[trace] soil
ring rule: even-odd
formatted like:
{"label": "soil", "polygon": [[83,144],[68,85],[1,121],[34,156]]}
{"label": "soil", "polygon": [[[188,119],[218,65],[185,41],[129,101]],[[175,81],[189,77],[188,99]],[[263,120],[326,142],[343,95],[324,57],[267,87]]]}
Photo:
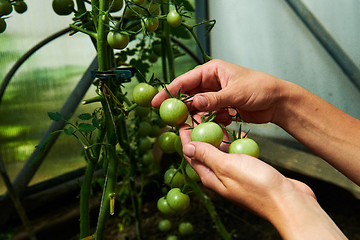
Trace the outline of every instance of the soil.
{"label": "soil", "polygon": [[[314,191],[320,204],[323,208],[335,222],[348,238],[354,240],[360,240],[360,200],[355,198],[352,194],[334,185],[291,172],[286,171],[282,171],[286,176],[300,180],[309,185]],[[204,189],[206,193],[211,199],[224,225],[228,231],[233,233],[233,239],[249,239],[274,240],[281,239],[275,228],[268,222],[254,214],[235,205],[208,190]],[[189,221],[194,225],[195,229],[194,234],[189,236],[182,236],[178,239],[183,239],[192,240],[196,239],[207,240],[213,240],[222,239],[221,237],[213,226],[211,219],[206,210],[193,193],[190,198],[192,202],[189,210],[179,216],[169,218],[174,225],[168,234],[177,234],[177,225],[182,221]],[[157,226],[158,222],[165,217],[157,210],[156,204],[157,200],[162,194],[159,189],[157,184],[149,184],[144,191],[145,192],[142,216],[143,239],[148,240],[155,240],[166,239],[167,234],[159,232]],[[72,240],[79,239],[78,233],[78,217],[72,219],[48,228],[37,234],[39,240],[44,239],[67,239]],[[106,240],[131,240],[136,239],[135,225],[131,224],[122,231],[118,231],[121,221],[116,211],[115,215],[109,218],[106,234]],[[92,211],[93,226],[95,227],[97,212]],[[62,209],[57,210],[64,214],[67,210]],[[18,237],[12,239],[23,239]],[[47,218],[42,221],[49,221]],[[97,205],[93,209],[98,209]]]}

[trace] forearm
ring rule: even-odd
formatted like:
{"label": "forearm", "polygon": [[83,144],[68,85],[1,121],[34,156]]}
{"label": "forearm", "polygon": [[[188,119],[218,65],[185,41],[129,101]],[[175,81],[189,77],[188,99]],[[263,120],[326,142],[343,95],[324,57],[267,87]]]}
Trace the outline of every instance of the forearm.
{"label": "forearm", "polygon": [[279,107],[274,122],[284,129],[312,151],[335,167],[349,178],[359,185],[360,183],[360,156],[360,121],[354,118],[332,105],[304,89],[292,83],[284,82],[283,90],[284,92],[282,103]]}
{"label": "forearm", "polygon": [[323,239],[330,240],[334,240],[347,239],[345,235],[341,231],[326,213],[319,205],[315,199],[309,195],[299,194],[287,194],[289,195],[277,200],[277,204],[270,218],[270,222],[276,227],[283,239],[291,240],[304,239],[310,240],[314,239],[319,240]]}

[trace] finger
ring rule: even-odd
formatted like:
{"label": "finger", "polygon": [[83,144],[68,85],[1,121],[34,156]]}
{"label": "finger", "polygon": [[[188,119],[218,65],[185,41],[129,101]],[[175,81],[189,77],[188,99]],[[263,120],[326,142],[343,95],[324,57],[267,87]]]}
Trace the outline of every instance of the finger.
{"label": "finger", "polygon": [[225,191],[226,189],[222,182],[219,179],[216,175],[210,168],[198,161],[189,159],[189,163],[192,167],[198,174],[200,178],[200,179],[204,186],[216,192],[221,193]]}
{"label": "finger", "polygon": [[[218,79],[216,76],[217,70],[217,65],[213,60],[202,65],[194,69],[187,72],[173,80],[167,87],[167,89],[171,95],[175,96],[180,89],[182,93],[194,94],[199,92],[210,91],[216,91],[221,89],[220,82],[219,84]],[[165,90],[162,90],[153,98],[152,103],[153,107],[159,108],[162,102],[169,97]]]}
{"label": "finger", "polygon": [[225,88],[221,90],[216,92],[210,92],[200,93],[196,95],[193,97],[192,106],[200,111],[212,111],[217,110],[224,107],[229,107],[233,105],[234,105],[234,97],[231,89],[229,88]]}
{"label": "finger", "polygon": [[215,147],[210,144],[206,143],[198,142],[190,142],[188,143],[183,145],[183,152],[184,156],[192,160],[195,160],[200,162],[211,169],[217,174],[218,170],[223,168],[222,164],[229,156]]}

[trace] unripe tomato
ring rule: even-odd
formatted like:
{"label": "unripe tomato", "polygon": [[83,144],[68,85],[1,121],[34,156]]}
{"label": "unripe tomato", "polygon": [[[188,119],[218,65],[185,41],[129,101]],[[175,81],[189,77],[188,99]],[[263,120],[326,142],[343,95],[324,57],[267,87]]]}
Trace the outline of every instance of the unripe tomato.
{"label": "unripe tomato", "polygon": [[74,9],[74,4],[73,0],[53,0],[52,5],[52,7],[56,14],[61,15],[68,15],[72,13]]}
{"label": "unripe tomato", "polygon": [[188,116],[188,109],[185,103],[178,99],[174,98],[169,98],[162,102],[159,110],[159,114],[162,120],[166,123],[171,126],[177,126],[181,125],[187,120]]}
{"label": "unripe tomato", "polygon": [[153,98],[158,92],[158,90],[154,87],[146,83],[139,83],[134,87],[132,95],[133,97],[134,102],[140,106],[146,107],[150,107],[151,106],[151,102]]}
{"label": "unripe tomato", "polygon": [[6,0],[0,0],[0,16],[7,15],[9,15],[12,11],[13,9],[11,4],[10,1]]}
{"label": "unripe tomato", "polygon": [[178,229],[180,234],[183,235],[188,235],[192,234],[194,229],[193,225],[189,222],[182,222],[181,224],[180,222]]}
{"label": "unripe tomato", "polygon": [[238,139],[231,143],[228,149],[229,154],[230,153],[237,154],[244,154],[252,156],[256,158],[260,157],[259,156],[259,147],[257,143],[252,139],[248,138],[240,138],[242,139]]}
{"label": "unripe tomato", "polygon": [[153,124],[150,131],[149,136],[154,138],[159,136],[159,135],[161,132],[161,130],[159,126],[154,124]]}
{"label": "unripe tomato", "polygon": [[137,106],[135,110],[135,115],[139,117],[144,118],[148,116],[151,110],[150,107],[147,107]]}
{"label": "unripe tomato", "polygon": [[165,219],[161,220],[158,224],[158,229],[162,232],[166,232],[170,230],[172,226],[171,221],[167,219]]}
{"label": "unripe tomato", "polygon": [[110,31],[107,36],[107,41],[111,48],[116,49],[124,49],[128,44],[130,40],[129,35],[125,34],[123,34],[119,32]]}
{"label": "unripe tomato", "polygon": [[170,207],[171,208],[176,211],[183,211],[187,209],[189,207],[190,203],[190,199],[188,195],[181,192],[180,188],[172,188],[167,194],[166,199]]}
{"label": "unripe tomato", "polygon": [[145,152],[146,152],[151,149],[152,145],[151,141],[148,138],[144,137],[146,138],[141,138],[139,139],[139,143],[138,147],[140,151]]}
{"label": "unripe tomato", "polygon": [[162,197],[158,200],[157,205],[158,210],[164,214],[169,215],[173,215],[177,212],[175,210],[170,207],[165,197],[166,196]]}
{"label": "unripe tomato", "polygon": [[154,156],[152,152],[150,151],[149,151],[143,155],[142,160],[143,164],[148,165],[149,165],[154,162]]}
{"label": "unripe tomato", "polygon": [[138,133],[140,137],[144,137],[149,136],[151,129],[151,124],[149,122],[143,121],[144,122],[140,122],[139,125]]}
{"label": "unripe tomato", "polygon": [[173,10],[169,12],[167,16],[167,22],[168,22],[170,26],[175,27],[179,27],[177,26],[181,25],[182,20],[182,16],[175,10]]}
{"label": "unripe tomato", "polygon": [[177,135],[173,132],[165,132],[161,134],[158,139],[158,143],[161,150],[165,153],[170,154],[175,152],[176,150],[174,145],[175,139],[176,141]]}
{"label": "unripe tomato", "polygon": [[7,27],[5,20],[2,18],[0,18],[0,33],[4,32],[6,29],[6,25]]}
{"label": "unripe tomato", "polygon": [[191,133],[191,141],[196,141],[208,143],[218,148],[223,140],[223,132],[221,127],[217,124],[213,122],[203,122],[205,123],[201,123],[194,128]]}
{"label": "unripe tomato", "polygon": [[158,18],[145,18],[145,20],[144,20],[147,32],[153,32],[157,29],[159,25],[159,21]]}
{"label": "unripe tomato", "polygon": [[178,237],[175,235],[168,235],[166,239],[167,240],[178,240]]}
{"label": "unripe tomato", "polygon": [[14,5],[14,8],[17,13],[21,14],[27,11],[27,7],[28,8],[26,3],[23,0],[19,1],[21,0],[17,0]]}
{"label": "unripe tomato", "polygon": [[164,175],[164,183],[172,187],[176,187],[178,188],[183,186],[185,180],[183,174],[175,169],[171,168],[167,170]]}

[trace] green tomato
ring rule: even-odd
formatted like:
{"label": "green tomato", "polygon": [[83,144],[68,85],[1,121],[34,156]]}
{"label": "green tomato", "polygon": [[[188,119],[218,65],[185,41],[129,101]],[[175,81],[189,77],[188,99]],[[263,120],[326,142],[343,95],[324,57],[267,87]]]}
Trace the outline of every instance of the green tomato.
{"label": "green tomato", "polygon": [[223,132],[221,127],[217,124],[213,122],[204,122],[206,123],[201,123],[194,128],[191,133],[191,141],[195,141],[208,143],[218,148],[223,140]]}
{"label": "green tomato", "polygon": [[4,15],[8,15],[11,14],[11,13],[13,9],[11,4],[10,1],[6,0],[0,0],[0,17]]}
{"label": "green tomato", "polygon": [[159,112],[160,118],[166,123],[171,126],[179,126],[181,125],[187,120],[188,116],[188,109],[185,103],[178,99],[174,98],[170,98],[163,101],[163,102],[160,107]]}
{"label": "green tomato", "polygon": [[190,199],[188,195],[181,192],[180,188],[172,188],[168,193],[167,192],[166,199],[170,207],[171,208],[177,212],[186,210],[190,205]]}
{"label": "green tomato", "polygon": [[167,219],[165,219],[161,220],[158,224],[158,229],[162,232],[166,232],[170,230],[172,226],[171,221]]}
{"label": "green tomato", "polygon": [[146,137],[144,138],[140,138],[139,141],[138,147],[141,152],[146,152],[150,150],[152,146],[152,144],[150,140]]}
{"label": "green tomato", "polygon": [[145,20],[144,21],[147,32],[154,32],[159,26],[159,22],[158,18],[145,18]]}
{"label": "green tomato", "polygon": [[243,139],[238,139],[231,143],[228,149],[228,152],[234,154],[244,154],[249,155],[253,157],[258,158],[259,156],[259,147],[257,143],[253,140],[249,138],[241,138]]}
{"label": "green tomato", "polygon": [[142,156],[142,161],[144,165],[149,165],[154,162],[154,156],[152,152],[150,151],[149,151]]}
{"label": "green tomato", "polygon": [[200,176],[198,174],[191,166],[192,165],[187,164],[185,170],[186,173],[188,177],[194,181],[198,181],[200,180]]}
{"label": "green tomato", "polygon": [[139,83],[134,87],[132,95],[133,97],[134,102],[140,106],[146,107],[150,107],[151,106],[151,102],[153,98],[158,92],[158,90],[154,87],[146,83]]}
{"label": "green tomato", "polygon": [[168,22],[170,26],[175,27],[179,27],[177,26],[181,25],[182,21],[182,16],[175,10],[173,10],[169,12],[167,16],[167,22]]}
{"label": "green tomato", "polygon": [[151,109],[152,108],[148,107],[137,106],[135,110],[135,115],[139,117],[144,118],[148,116],[151,110]]}
{"label": "green tomato", "polygon": [[168,235],[166,239],[167,240],[178,240],[178,237],[175,235]]}
{"label": "green tomato", "polygon": [[183,235],[189,235],[193,233],[194,229],[193,225],[189,222],[183,222],[179,224],[178,229],[180,234]]}
{"label": "green tomato", "polygon": [[175,152],[176,150],[174,145],[175,139],[176,141],[177,135],[173,132],[165,132],[161,134],[158,139],[158,143],[161,150],[165,153],[170,154]]}
{"label": "green tomato", "polygon": [[27,7],[28,8],[26,3],[22,0],[17,0],[14,5],[14,8],[17,13],[21,14],[27,11]]}
{"label": "green tomato", "polygon": [[138,130],[138,134],[140,137],[144,137],[149,136],[151,129],[152,126],[151,125],[149,122],[143,121],[144,122],[140,122],[139,125]]}
{"label": "green tomato", "polygon": [[53,0],[52,5],[52,7],[56,14],[61,15],[68,15],[72,13],[74,9],[74,4],[73,0]]}
{"label": "green tomato", "polygon": [[161,132],[161,128],[157,125],[153,124],[150,130],[149,136],[153,138],[155,138],[159,136]]}
{"label": "green tomato", "polygon": [[123,34],[119,32],[110,31],[107,36],[107,41],[110,47],[114,49],[124,49],[128,44],[130,40],[129,35],[125,34]]}
{"label": "green tomato", "polygon": [[157,203],[157,207],[159,211],[166,215],[173,215],[177,212],[175,210],[171,208],[167,201],[167,200],[165,196],[159,199]]}
{"label": "green tomato", "polygon": [[164,183],[170,186],[171,187],[176,187],[178,188],[183,186],[185,181],[184,177],[182,173],[173,168],[171,168],[167,170],[164,175]]}
{"label": "green tomato", "polygon": [[7,27],[5,20],[2,18],[0,18],[0,33],[4,32],[6,29],[6,25]]}

